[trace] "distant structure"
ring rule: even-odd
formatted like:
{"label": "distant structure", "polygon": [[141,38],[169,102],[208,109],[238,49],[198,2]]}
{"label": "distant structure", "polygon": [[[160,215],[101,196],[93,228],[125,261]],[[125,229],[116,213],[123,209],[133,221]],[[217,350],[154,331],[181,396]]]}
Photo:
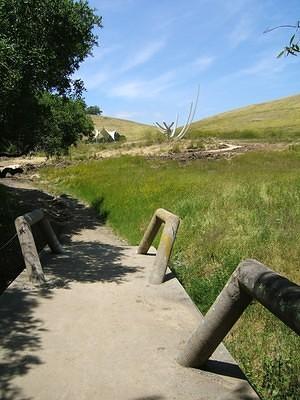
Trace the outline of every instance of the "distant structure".
{"label": "distant structure", "polygon": [[165,134],[169,139],[178,140],[184,137],[193,121],[196,111],[198,103],[199,95],[199,86],[198,89],[197,94],[195,102],[191,101],[188,117],[186,122],[182,128],[178,131],[177,132],[179,114],[177,114],[175,126],[173,121],[169,126],[164,120],[162,124],[156,122],[155,125],[161,133]]}
{"label": "distant structure", "polygon": [[103,142],[107,143],[111,142],[115,142],[125,138],[125,136],[120,134],[120,133],[115,130],[110,131],[105,128],[101,128],[103,129],[100,131],[97,129],[94,130],[94,141],[99,142]]}

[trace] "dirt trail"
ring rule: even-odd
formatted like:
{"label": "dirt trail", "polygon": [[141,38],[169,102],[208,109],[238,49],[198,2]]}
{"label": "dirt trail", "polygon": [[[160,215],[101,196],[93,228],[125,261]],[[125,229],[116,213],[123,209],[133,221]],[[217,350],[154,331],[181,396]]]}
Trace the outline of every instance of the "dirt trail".
{"label": "dirt trail", "polygon": [[[291,144],[287,143],[267,143],[243,141],[235,141],[229,140],[225,142],[212,139],[206,139],[198,149],[197,144],[190,140],[175,142],[168,142],[157,144],[141,146],[138,142],[126,143],[118,148],[107,148],[97,152],[87,157],[86,162],[90,159],[98,159],[119,157],[123,155],[138,156],[143,156],[147,158],[173,159],[182,161],[186,161],[196,159],[209,159],[230,158],[238,154],[253,151],[278,151],[286,149]],[[0,157],[0,168],[12,165],[19,165],[23,168],[25,173],[34,174],[37,169],[42,166],[49,165],[73,164],[79,162],[75,159],[74,161],[64,159],[56,161],[52,160],[48,160],[44,157],[31,156],[33,157],[22,157],[10,158]]]}
{"label": "dirt trail", "polygon": [[0,157],[0,167],[5,167],[5,166],[17,164],[22,166],[31,165],[35,166],[40,165],[46,162],[46,157],[43,157],[33,156],[31,157],[16,157],[12,158]]}
{"label": "dirt trail", "polygon": [[109,226],[104,226],[105,218],[103,215],[98,215],[95,210],[92,209],[82,202],[67,195],[55,196],[39,189],[33,184],[35,183],[26,176],[0,179],[0,183],[12,189],[21,190],[21,194],[28,210],[30,211],[36,208],[43,208],[50,217],[58,223],[63,224],[63,232],[65,239],[76,233],[79,230],[86,226],[87,227],[101,227],[103,234],[110,238],[115,238],[114,244],[119,245],[120,243],[125,244],[126,242],[115,235]]}

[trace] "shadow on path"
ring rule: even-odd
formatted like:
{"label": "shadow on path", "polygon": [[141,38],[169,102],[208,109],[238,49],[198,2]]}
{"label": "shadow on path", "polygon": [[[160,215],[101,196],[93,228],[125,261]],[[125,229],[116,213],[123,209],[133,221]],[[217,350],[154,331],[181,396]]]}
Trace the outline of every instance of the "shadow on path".
{"label": "shadow on path", "polygon": [[238,366],[238,365],[228,362],[221,361],[217,360],[209,359],[205,364],[203,368],[200,368],[206,371],[211,372],[220,375],[236,378],[246,380],[246,377]]}
{"label": "shadow on path", "polygon": [[69,284],[72,282],[88,283],[101,282],[113,282],[120,284],[126,281],[126,275],[138,272],[139,268],[125,265],[122,261],[124,257],[125,253],[124,247],[114,246],[109,244],[105,244],[94,242],[86,242],[78,241],[68,246],[63,254],[58,256],[53,257],[52,253],[47,253],[43,258],[44,270],[47,281],[45,285],[45,290],[59,287],[70,288]]}
{"label": "shadow on path", "polygon": [[[107,216],[107,212],[101,210],[103,199],[99,198],[95,204],[98,212],[67,196],[57,198],[37,190],[7,187],[8,193],[19,206],[9,214],[10,224],[14,228],[14,219],[18,216],[37,208],[43,208],[48,214],[58,233],[63,228],[67,245],[64,254],[55,257],[47,251],[41,259],[47,282],[41,289],[25,289],[21,275],[16,284],[6,290],[0,298],[0,400],[32,400],[25,396],[13,380],[26,374],[33,367],[42,364],[43,360],[38,357],[39,351],[42,347],[42,333],[44,329],[44,321],[35,317],[35,310],[39,305],[40,297],[51,299],[55,296],[55,289],[72,289],[71,282],[91,283],[96,282],[115,282],[119,284],[125,281],[127,275],[136,272],[138,268],[122,265],[122,258],[124,254],[124,248],[97,242],[81,241],[71,242],[71,236],[85,229],[94,230],[105,223]],[[5,253],[0,254],[0,265],[2,270],[11,271],[3,275],[7,280],[7,276],[15,278],[24,268],[18,243],[17,240]]]}
{"label": "shadow on path", "polygon": [[38,301],[31,296],[29,292],[12,289],[5,292],[0,299],[0,340],[1,344],[0,357],[0,398],[3,400],[30,400],[23,396],[19,388],[12,384],[11,381],[14,377],[26,374],[33,366],[43,363],[38,356],[32,354],[41,348],[40,332],[43,330],[43,322],[34,316],[34,309],[38,306]]}
{"label": "shadow on path", "polygon": [[[28,188],[28,182],[24,182],[18,179],[0,179],[0,187],[5,190],[7,201],[0,202],[0,244],[3,245],[16,233],[14,222],[17,217],[38,208],[42,208],[48,216],[54,229],[58,235],[61,233],[65,233],[66,242],[70,243],[70,237],[76,233],[83,229],[95,229],[105,223],[109,212],[102,210],[103,202],[103,198],[97,199],[92,206],[96,209],[86,207],[77,200],[65,195],[59,197],[55,197],[39,190]],[[24,264],[19,243],[16,236],[13,241],[7,246],[0,250],[0,293],[21,273],[24,268]],[[34,227],[33,233],[37,243],[38,250],[41,250],[45,244],[43,236],[37,227]],[[27,188],[16,187],[23,184]]]}

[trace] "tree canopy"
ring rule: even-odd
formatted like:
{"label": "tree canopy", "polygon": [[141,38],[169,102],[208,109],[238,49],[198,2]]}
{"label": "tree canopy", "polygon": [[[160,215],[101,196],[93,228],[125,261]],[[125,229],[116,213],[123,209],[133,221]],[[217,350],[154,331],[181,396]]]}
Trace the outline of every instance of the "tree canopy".
{"label": "tree canopy", "polygon": [[101,115],[102,113],[102,111],[99,106],[95,105],[93,106],[88,106],[86,110],[87,114],[96,115]]}
{"label": "tree canopy", "polygon": [[[85,105],[81,98],[84,87],[82,80],[74,80],[72,76],[82,62],[91,52],[98,39],[94,32],[94,28],[101,25],[101,19],[85,0],[0,0],[0,128],[1,134],[0,149],[5,147],[9,143],[14,145],[16,149],[21,151],[32,148],[36,145],[42,146],[48,134],[53,135],[56,111],[49,112],[49,107],[60,103],[60,106],[69,108],[67,114],[80,108],[84,111]],[[70,144],[70,140],[66,140],[66,144]],[[44,101],[47,97],[47,107]],[[50,95],[45,97],[45,92]]]}

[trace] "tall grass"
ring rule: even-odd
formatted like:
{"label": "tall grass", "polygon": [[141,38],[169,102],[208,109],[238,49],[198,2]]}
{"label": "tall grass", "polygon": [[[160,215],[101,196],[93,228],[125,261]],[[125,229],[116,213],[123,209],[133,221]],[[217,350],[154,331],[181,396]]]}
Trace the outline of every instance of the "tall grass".
{"label": "tall grass", "polygon": [[[103,198],[102,211],[108,213],[109,223],[132,244],[137,244],[154,210],[158,207],[164,207],[179,215],[182,221],[172,260],[173,268],[200,309],[206,312],[241,259],[255,258],[294,281],[299,282],[300,248],[300,152],[297,146],[283,152],[251,153],[228,160],[200,160],[187,164],[126,157],[91,162],[59,170],[47,169],[43,174],[57,191],[66,191],[92,204]],[[290,399],[295,400],[300,398],[299,385],[300,362],[298,337],[259,305],[252,304],[226,339],[226,343],[263,399]]]}

